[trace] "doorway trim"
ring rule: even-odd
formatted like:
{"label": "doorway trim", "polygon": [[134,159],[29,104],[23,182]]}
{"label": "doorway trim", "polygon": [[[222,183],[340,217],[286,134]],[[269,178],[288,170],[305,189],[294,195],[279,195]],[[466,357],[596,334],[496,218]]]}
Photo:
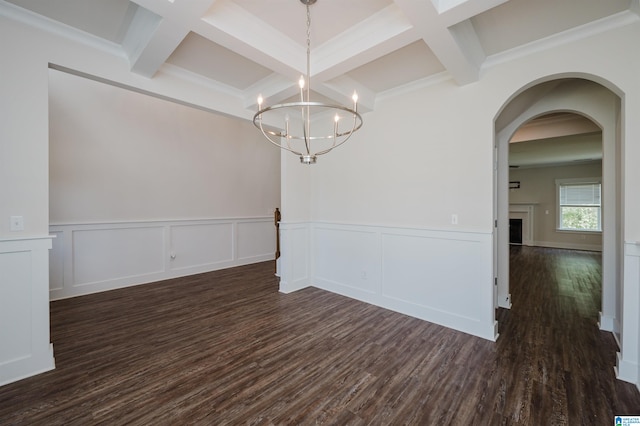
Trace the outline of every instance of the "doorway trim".
{"label": "doorway trim", "polygon": [[[622,98],[616,88],[608,82],[601,83],[602,79],[592,76],[577,75],[573,76],[561,75],[544,78],[523,87],[504,103],[494,121],[496,161],[494,184],[495,210],[497,227],[494,239],[497,286],[496,307],[510,308],[508,247],[509,193],[508,185],[509,179],[508,157],[509,141],[517,129],[533,118],[553,112],[570,112],[584,116],[602,128],[603,154],[603,284],[602,303],[599,323],[600,329],[618,334],[622,331],[620,299],[623,267],[622,252],[623,231],[621,177],[623,173],[623,162],[620,154],[623,143],[620,129]],[[521,95],[546,83],[545,90],[540,96],[530,96],[533,100],[523,107],[522,103],[512,102]],[[498,130],[497,124],[501,115],[506,110],[513,118]],[[511,109],[515,104],[521,109],[515,113]]]}

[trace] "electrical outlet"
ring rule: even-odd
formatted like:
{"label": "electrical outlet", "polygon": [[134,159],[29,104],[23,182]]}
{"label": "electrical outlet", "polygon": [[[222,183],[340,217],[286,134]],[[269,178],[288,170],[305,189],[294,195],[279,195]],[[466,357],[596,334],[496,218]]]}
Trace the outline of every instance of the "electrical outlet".
{"label": "electrical outlet", "polygon": [[22,216],[11,216],[10,219],[10,230],[13,231],[23,231],[24,229],[24,217]]}

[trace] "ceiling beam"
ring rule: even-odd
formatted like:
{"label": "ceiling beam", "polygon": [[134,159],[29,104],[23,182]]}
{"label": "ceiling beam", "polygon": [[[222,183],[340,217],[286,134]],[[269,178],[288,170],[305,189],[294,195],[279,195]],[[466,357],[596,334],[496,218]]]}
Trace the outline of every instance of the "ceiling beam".
{"label": "ceiling beam", "polygon": [[194,22],[199,20],[202,16],[217,0],[191,0],[187,2],[175,2],[151,0],[134,0],[140,7],[133,19],[132,23],[123,43],[124,48],[128,53],[132,72],[151,78],[190,32]]}
{"label": "ceiling beam", "polygon": [[420,38],[415,32],[412,25],[400,8],[392,4],[363,21],[312,50],[312,58],[311,74],[323,80],[329,80],[345,73],[414,42]]}
{"label": "ceiling beam", "polygon": [[510,0],[465,0],[445,9],[440,8],[438,9],[440,18],[443,24],[448,27],[467,20],[477,15],[509,1]]}
{"label": "ceiling beam", "polygon": [[322,95],[334,100],[339,104],[346,105],[350,105],[353,103],[352,96],[355,91],[358,96],[358,111],[362,113],[370,112],[374,109],[376,96],[374,92],[347,76],[341,76],[329,82],[314,85],[314,90]]}
{"label": "ceiling beam", "polygon": [[[221,1],[202,18],[193,29],[198,34],[263,66],[293,79],[297,80],[300,74],[304,74],[306,66],[305,51],[303,47],[273,28],[265,27],[264,21],[232,2],[226,1]],[[260,31],[246,31],[247,28],[260,28]]]}
{"label": "ceiling beam", "polygon": [[441,20],[438,12],[432,2],[427,0],[394,0],[411,22],[417,32],[458,84],[464,85],[478,80],[480,67],[485,57],[472,25],[463,21],[452,27],[446,26]]}

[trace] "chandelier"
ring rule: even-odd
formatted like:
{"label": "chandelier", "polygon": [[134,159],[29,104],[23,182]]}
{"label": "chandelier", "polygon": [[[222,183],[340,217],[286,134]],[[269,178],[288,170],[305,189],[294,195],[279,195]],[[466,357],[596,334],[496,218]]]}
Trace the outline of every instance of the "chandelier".
{"label": "chandelier", "polygon": [[[262,133],[269,142],[300,157],[300,161],[304,164],[315,164],[317,156],[325,154],[346,142],[354,132],[361,128],[363,123],[362,118],[357,109],[358,96],[354,91],[352,107],[310,101],[310,28],[311,24],[310,7],[318,0],[300,0],[306,7],[307,14],[306,65],[306,76],[301,76],[299,81],[300,95],[299,101],[283,103],[270,106],[263,106],[263,96],[258,96],[258,109],[253,118],[253,123]],[[263,117],[274,116],[267,122],[272,122],[284,115],[284,123],[283,130],[278,131],[265,128],[263,124]],[[348,125],[340,125],[343,120],[348,121]],[[312,135],[312,120],[315,133]]]}

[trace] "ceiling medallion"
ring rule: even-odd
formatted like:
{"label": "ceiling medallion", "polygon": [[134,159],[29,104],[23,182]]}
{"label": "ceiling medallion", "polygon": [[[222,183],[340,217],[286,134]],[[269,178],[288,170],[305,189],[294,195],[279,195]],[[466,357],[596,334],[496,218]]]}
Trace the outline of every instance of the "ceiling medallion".
{"label": "ceiling medallion", "polygon": [[[306,76],[301,76],[299,81],[300,95],[300,100],[296,102],[291,102],[267,106],[263,106],[263,96],[258,96],[258,110],[253,118],[253,123],[271,143],[300,157],[300,161],[304,164],[315,164],[317,156],[325,154],[346,142],[354,132],[360,129],[363,123],[362,117],[357,110],[358,93],[353,94],[353,106],[347,106],[328,104],[321,102],[311,102],[310,97],[310,28],[311,24],[310,7],[318,0],[300,0],[307,8],[306,71]],[[284,114],[284,129],[279,131],[267,129],[263,125],[263,117],[274,114]],[[348,120],[349,124],[340,126],[342,119]],[[321,129],[312,135],[312,123],[314,131]],[[276,120],[266,120],[271,123]]]}

